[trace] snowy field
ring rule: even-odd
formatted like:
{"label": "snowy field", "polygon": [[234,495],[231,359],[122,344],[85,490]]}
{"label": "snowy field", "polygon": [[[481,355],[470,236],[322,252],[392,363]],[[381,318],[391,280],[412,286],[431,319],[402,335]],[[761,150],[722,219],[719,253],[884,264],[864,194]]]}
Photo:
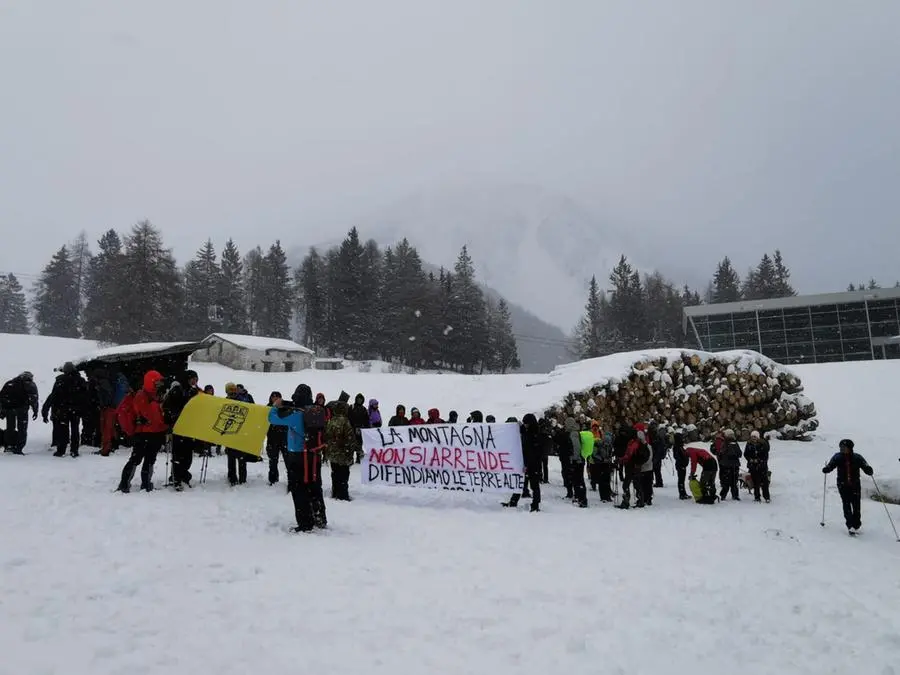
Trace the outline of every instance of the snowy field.
{"label": "snowy field", "polygon": [[[900,550],[881,504],[863,502],[863,535],[851,540],[844,527],[833,475],[829,477],[826,527],[821,529],[822,467],[842,437],[852,437],[884,482],[900,475],[893,423],[900,410],[900,362],[796,367],[818,409],[822,427],[814,442],[773,444],[773,503],[745,501],[708,507],[680,502],[671,482],[646,510],[623,512],[602,505],[594,494],[586,511],[568,505],[556,470],[539,515],[499,508],[499,498],[351,485],[353,504],[328,502],[330,530],[294,536],[291,504],[282,487],[266,486],[264,463],[249,465],[249,484],[232,489],[225,483],[225,458],[212,458],[208,483],[186,492],[112,493],[126,456],[55,458],[48,452],[49,426],[34,424],[25,457],[0,454],[0,675],[185,673],[472,674],[543,673],[629,675],[685,673],[900,674]],[[260,402],[275,388],[289,394],[302,379],[332,399],[342,389],[380,399],[385,414],[398,402],[426,408],[522,415],[535,400],[541,376],[394,375],[357,373],[248,374],[197,363],[202,384],[244,383]],[[43,398],[53,380],[52,368],[91,349],[82,342],[0,335],[0,375],[6,379],[26,368],[34,372]],[[165,458],[159,457],[156,481],[162,483]]]}

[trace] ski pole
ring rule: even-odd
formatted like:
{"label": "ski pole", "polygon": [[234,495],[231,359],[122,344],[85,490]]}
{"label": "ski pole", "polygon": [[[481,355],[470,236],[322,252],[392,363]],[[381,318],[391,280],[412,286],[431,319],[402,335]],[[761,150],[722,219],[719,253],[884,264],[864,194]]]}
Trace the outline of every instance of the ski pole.
{"label": "ski pole", "polygon": [[896,538],[899,543],[900,541],[900,536],[895,525],[888,508],[887,503],[876,482],[873,476],[872,477],[873,483],[884,507],[890,522]]}
{"label": "ski pole", "polygon": [[820,523],[821,527],[825,527],[825,503],[827,487],[827,475],[823,475],[823,489],[822,512],[822,519]]}

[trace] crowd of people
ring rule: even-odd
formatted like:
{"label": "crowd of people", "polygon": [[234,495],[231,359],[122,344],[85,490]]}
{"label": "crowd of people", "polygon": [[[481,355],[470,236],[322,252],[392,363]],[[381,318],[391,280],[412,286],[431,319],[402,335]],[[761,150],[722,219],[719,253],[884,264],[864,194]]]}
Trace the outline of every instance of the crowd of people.
{"label": "crowd of people", "polygon": [[[549,456],[558,456],[567,499],[580,508],[588,507],[588,492],[597,492],[601,503],[612,503],[620,494],[619,509],[636,508],[652,507],[655,490],[664,487],[663,462],[672,458],[679,498],[709,505],[729,498],[739,502],[741,484],[760,502],[770,503],[769,441],[754,430],[742,450],[732,429],[723,429],[707,448],[686,445],[682,434],[653,423],[624,424],[614,430],[603,430],[599,422],[568,417],[563,422],[528,414],[521,421],[508,417],[505,422],[520,424],[525,475],[524,489],[503,504],[514,509],[521,499],[531,499],[530,511],[540,511],[541,485],[549,483]],[[6,452],[22,455],[27,442],[29,417],[51,423],[53,455],[78,457],[81,445],[96,447],[96,454],[108,456],[122,445],[132,448],[116,490],[128,494],[135,474],[140,467],[140,490],[153,491],[153,469],[159,452],[171,441],[171,475],[166,477],[177,492],[192,486],[191,466],[195,455],[221,454],[223,448],[171,433],[186,404],[195,396],[216,393],[210,384],[201,389],[197,372],[190,370],[170,379],[153,370],[145,373],[140,387],[133,391],[124,375],[97,368],[84,378],[72,363],[65,363],[41,409],[33,374],[26,371],[5,383],[0,391],[0,414],[6,425],[0,437]],[[279,464],[283,461],[297,522],[296,531],[304,532],[328,526],[322,483],[322,464],[330,465],[332,499],[350,501],[349,480],[351,467],[362,460],[362,430],[384,425],[378,401],[357,394],[352,404],[346,391],[329,403],[321,392],[314,397],[308,384],[299,384],[288,400],[275,390],[268,397],[270,427],[266,439],[269,486],[280,482]],[[854,533],[860,528],[860,471],[871,476],[874,472],[862,456],[855,453],[852,440],[845,439],[822,472],[836,471],[848,530]],[[458,413],[450,410],[446,422],[435,407],[424,418],[418,408],[398,405],[386,426],[459,423]],[[247,464],[262,458],[226,446],[228,482],[233,486],[247,482]],[[254,397],[240,384],[227,383],[225,398],[254,404]],[[465,418],[468,423],[494,423],[497,419],[476,409]]]}

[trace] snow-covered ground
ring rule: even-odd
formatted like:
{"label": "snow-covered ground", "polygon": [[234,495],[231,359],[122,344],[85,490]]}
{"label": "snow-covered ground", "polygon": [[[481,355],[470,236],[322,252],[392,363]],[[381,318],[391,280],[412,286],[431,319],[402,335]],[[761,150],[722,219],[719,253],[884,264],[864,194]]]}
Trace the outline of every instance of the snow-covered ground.
{"label": "snow-covered ground", "polygon": [[[577,510],[565,501],[557,471],[551,478],[540,515],[501,509],[496,497],[351,485],[353,504],[328,502],[330,530],[310,535],[290,535],[291,504],[282,487],[266,486],[264,463],[251,465],[248,485],[227,488],[224,458],[212,458],[208,483],[186,493],[113,494],[125,456],[54,459],[48,451],[49,427],[34,424],[25,457],[0,456],[0,674],[259,673],[565,673],[641,675],[645,673],[868,673],[892,675],[900,671],[900,551],[882,506],[867,500],[863,506],[864,533],[855,540],[846,535],[832,477],[829,483],[825,529],[821,528],[822,467],[842,437],[852,437],[884,482],[900,474],[891,428],[900,398],[900,362],[796,367],[818,409],[822,426],[814,442],[773,444],[773,504],[731,503],[705,507],[678,501],[672,484],[659,492],[652,508],[621,513],[592,498],[589,510]],[[273,389],[289,392],[302,380],[331,397],[343,390],[381,399],[385,413],[399,400],[411,406],[520,415],[537,402],[540,376],[389,375],[360,373],[249,374],[197,363],[202,383],[242,382],[261,400]],[[86,352],[84,342],[0,335],[0,376],[31,369],[44,395],[53,381],[52,367]],[[156,478],[161,483],[165,458],[160,456]],[[890,506],[895,521],[900,522],[900,507]]]}

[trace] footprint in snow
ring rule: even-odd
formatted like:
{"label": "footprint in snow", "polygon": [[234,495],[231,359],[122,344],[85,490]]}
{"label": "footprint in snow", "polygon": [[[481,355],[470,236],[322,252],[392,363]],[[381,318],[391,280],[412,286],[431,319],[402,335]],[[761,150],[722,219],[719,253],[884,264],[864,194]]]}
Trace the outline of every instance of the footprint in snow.
{"label": "footprint in snow", "polygon": [[791,541],[799,543],[799,540],[794,536],[785,534],[782,530],[778,529],[771,528],[764,531],[765,535],[770,539],[784,541]]}

